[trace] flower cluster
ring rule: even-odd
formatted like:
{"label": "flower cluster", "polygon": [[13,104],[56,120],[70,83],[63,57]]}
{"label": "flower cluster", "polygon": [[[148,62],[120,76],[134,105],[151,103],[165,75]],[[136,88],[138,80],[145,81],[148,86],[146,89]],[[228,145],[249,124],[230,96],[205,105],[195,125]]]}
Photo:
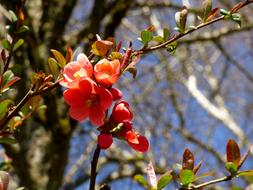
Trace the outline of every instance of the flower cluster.
{"label": "flower cluster", "polygon": [[[113,141],[113,137],[125,140],[132,148],[138,151],[143,152],[147,151],[149,145],[148,141],[145,137],[134,131],[132,124],[133,115],[128,103],[124,101],[118,101],[122,98],[122,94],[120,90],[111,86],[116,83],[120,75],[121,68],[121,64],[118,59],[112,60],[102,59],[95,64],[94,69],[93,66],[85,54],[82,53],[77,56],[77,60],[69,63],[65,67],[63,73],[63,78],[59,83],[66,88],[63,94],[66,102],[70,107],[69,113],[72,118],[78,121],[82,121],[88,118],[93,125],[97,126],[100,133],[98,137],[98,144],[103,149],[109,148]],[[113,101],[117,101],[114,106],[110,117],[107,117],[107,112],[112,105]]]}

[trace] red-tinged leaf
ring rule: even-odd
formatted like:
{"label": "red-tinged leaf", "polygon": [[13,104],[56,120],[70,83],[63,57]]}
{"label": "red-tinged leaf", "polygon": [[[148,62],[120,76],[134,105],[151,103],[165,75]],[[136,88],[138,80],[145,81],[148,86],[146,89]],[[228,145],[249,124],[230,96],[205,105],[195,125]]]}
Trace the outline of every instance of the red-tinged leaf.
{"label": "red-tinged leaf", "polygon": [[72,61],[73,59],[73,51],[71,47],[69,47],[67,48],[66,59],[67,64],[68,63]]}
{"label": "red-tinged leaf", "polygon": [[240,160],[240,150],[238,145],[234,140],[230,139],[227,144],[226,149],[227,162],[231,162],[235,164],[238,167]]}
{"label": "red-tinged leaf", "polygon": [[66,60],[62,54],[58,51],[54,49],[49,50],[52,52],[55,57],[55,58],[60,65],[61,69],[62,67],[63,69],[66,64]]}
{"label": "red-tinged leaf", "polygon": [[207,22],[213,20],[216,15],[218,14],[219,10],[219,8],[214,8],[210,13],[207,19],[206,20]]}
{"label": "red-tinged leaf", "polygon": [[176,23],[178,28],[179,28],[180,32],[180,33],[184,33],[185,31],[187,18],[188,12],[187,7],[184,6],[182,10],[181,11],[176,13],[175,16]]}
{"label": "red-tinged leaf", "polygon": [[200,168],[202,164],[201,160],[197,165],[198,166],[195,166],[193,170],[194,174],[196,174]]}
{"label": "red-tinged leaf", "polygon": [[157,186],[157,180],[153,165],[151,161],[150,161],[147,167],[147,174],[149,181],[152,186],[152,187],[156,188]]}
{"label": "red-tinged leaf", "polygon": [[184,153],[183,154],[183,160],[182,165],[183,169],[193,170],[194,168],[194,156],[190,150],[189,149],[185,149]]}
{"label": "red-tinged leaf", "polygon": [[4,91],[4,89],[8,88],[13,85],[13,84],[21,79],[20,77],[16,76],[15,76],[7,82],[3,87],[4,88],[0,89]]}
{"label": "red-tinged leaf", "polygon": [[231,9],[230,13],[232,14],[237,12],[243,5],[243,4],[244,3],[240,2],[238,3]]}
{"label": "red-tinged leaf", "polygon": [[23,124],[23,120],[20,116],[16,116],[14,117],[9,121],[8,126],[10,129],[14,130],[18,127],[21,126],[22,122]]}
{"label": "red-tinged leaf", "polygon": [[113,42],[106,40],[100,40],[95,42],[96,46],[97,49],[100,55],[104,57],[113,46],[114,45]]}
{"label": "red-tinged leaf", "polygon": [[250,152],[250,149],[248,149],[244,155],[242,157],[238,165],[238,170],[239,170],[247,158]]}
{"label": "red-tinged leaf", "polygon": [[155,30],[155,26],[153,25],[151,25],[147,27],[146,30],[151,31],[151,32]]}

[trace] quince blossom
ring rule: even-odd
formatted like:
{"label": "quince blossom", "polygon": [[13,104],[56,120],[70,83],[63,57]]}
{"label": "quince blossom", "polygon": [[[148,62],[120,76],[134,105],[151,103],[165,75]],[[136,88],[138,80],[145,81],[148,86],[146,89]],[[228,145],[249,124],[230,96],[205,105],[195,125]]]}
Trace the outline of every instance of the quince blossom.
{"label": "quince blossom", "polygon": [[69,63],[65,66],[63,73],[63,77],[64,77],[62,81],[60,81],[60,84],[65,87],[70,88],[74,88],[78,87],[78,84],[81,79],[85,77],[92,78],[93,73],[93,69],[92,65],[85,54],[82,53],[77,56],[77,60]]}
{"label": "quince blossom", "polygon": [[97,82],[103,86],[108,87],[112,85],[118,80],[120,73],[120,64],[119,60],[116,60],[110,61],[106,59],[101,59],[94,67],[94,75],[96,79]]}
{"label": "quince blossom", "polygon": [[112,95],[107,89],[99,87],[90,79],[88,78],[84,78],[79,81],[78,86],[78,87],[65,90],[63,95],[66,102],[70,105],[70,109],[69,113],[72,118],[81,121],[89,117],[92,124],[98,126],[100,126],[104,124],[105,114],[106,110],[111,106],[112,102]]}

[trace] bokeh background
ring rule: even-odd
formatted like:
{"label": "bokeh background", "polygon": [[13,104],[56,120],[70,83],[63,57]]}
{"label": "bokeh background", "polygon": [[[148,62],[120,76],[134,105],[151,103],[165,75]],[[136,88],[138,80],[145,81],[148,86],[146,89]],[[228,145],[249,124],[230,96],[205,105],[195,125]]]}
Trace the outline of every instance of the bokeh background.
{"label": "bokeh background", "polygon": [[[195,155],[196,162],[202,161],[202,167],[200,173],[211,171],[212,175],[209,179],[227,174],[224,166],[226,142],[231,138],[237,140],[244,153],[249,147],[252,151],[243,168],[248,169],[253,169],[253,127],[252,123],[253,113],[253,5],[241,9],[242,19],[242,28],[238,28],[237,24],[230,21],[223,21],[204,28],[177,41],[179,45],[173,57],[165,50],[159,50],[142,56],[140,61],[137,65],[137,76],[134,80],[129,73],[124,74],[116,86],[123,91],[125,100],[129,102],[134,113],[134,127],[139,131],[147,136],[150,141],[150,150],[145,154],[139,154],[129,148],[125,142],[116,140],[110,149],[103,151],[99,160],[98,184],[108,183],[114,189],[129,190],[142,188],[132,179],[135,174],[146,174],[146,167],[149,161],[152,161],[158,175],[172,169],[176,171],[177,167],[176,163],[181,163],[183,150],[189,147]],[[30,87],[29,74],[33,71],[48,70],[47,63],[51,48],[64,52],[68,46],[79,48],[88,55],[90,51],[90,46],[95,39],[95,34],[99,34],[103,39],[113,36],[126,47],[129,41],[133,42],[134,49],[139,49],[143,45],[137,40],[141,31],[151,25],[155,26],[154,33],[161,34],[164,28],[169,28],[173,35],[175,24],[174,14],[185,4],[189,9],[187,26],[196,25],[200,22],[197,17],[202,1],[194,0],[83,0],[27,0],[25,11],[26,15],[26,23],[32,29],[25,36],[25,45],[17,51],[12,61],[15,66],[14,72],[23,79],[17,85],[16,93],[12,94],[18,102]],[[4,145],[1,151],[12,159],[12,166],[11,173],[14,185],[23,186],[30,190],[57,190],[88,189],[91,157],[96,146],[97,130],[88,122],[78,123],[70,119],[67,113],[68,109],[62,97],[62,89],[58,88],[44,95],[43,101],[47,108],[43,113],[34,113],[32,118],[28,119],[16,132],[18,143],[12,146]],[[220,184],[205,189],[231,189],[237,187],[244,189],[253,181],[252,176]],[[239,1],[233,0],[213,0],[214,7],[229,9]],[[15,10],[15,6],[18,0],[0,0],[0,4],[7,9]],[[5,19],[0,15],[2,36]],[[173,183],[167,189],[177,189],[177,184]]]}

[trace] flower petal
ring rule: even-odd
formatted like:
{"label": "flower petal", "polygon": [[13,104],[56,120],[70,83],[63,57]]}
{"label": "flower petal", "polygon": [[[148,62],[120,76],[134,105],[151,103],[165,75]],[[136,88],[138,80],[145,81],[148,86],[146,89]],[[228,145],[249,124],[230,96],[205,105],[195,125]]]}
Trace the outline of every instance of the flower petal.
{"label": "flower petal", "polygon": [[90,109],[89,115],[90,121],[93,125],[98,126],[102,126],[104,123],[105,116],[105,112],[101,107],[97,106],[98,107],[94,107]]}
{"label": "flower petal", "polygon": [[89,60],[85,54],[82,53],[78,55],[77,60],[77,64],[82,68],[85,70],[87,77],[88,77],[92,78],[93,70],[92,64],[91,64]]}
{"label": "flower petal", "polygon": [[80,80],[79,83],[79,88],[84,97],[87,97],[92,91],[94,83],[88,78],[84,78]]}
{"label": "flower petal", "polygon": [[79,106],[84,105],[85,101],[85,100],[81,92],[77,89],[68,89],[64,91],[63,95],[66,102],[68,104],[72,106],[73,105]]}
{"label": "flower petal", "polygon": [[123,95],[121,91],[119,89],[115,88],[110,88],[109,90],[113,97],[113,101],[121,99]]}
{"label": "flower petal", "polygon": [[132,143],[128,141],[127,141],[130,146],[137,151],[141,152],[143,153],[147,151],[149,147],[149,143],[145,136],[139,135],[138,138],[139,143],[137,144]]}
{"label": "flower petal", "polygon": [[78,121],[80,121],[84,120],[88,117],[89,113],[89,110],[84,106],[71,106],[69,111],[70,117]]}
{"label": "flower petal", "polygon": [[113,100],[112,94],[106,89],[104,88],[99,88],[98,91],[100,92],[98,92],[100,100],[100,104],[104,110],[108,109],[111,105]]}
{"label": "flower petal", "polygon": [[100,147],[100,148],[105,149],[109,148],[113,142],[113,139],[111,134],[104,134],[102,133],[98,135],[98,143]]}

